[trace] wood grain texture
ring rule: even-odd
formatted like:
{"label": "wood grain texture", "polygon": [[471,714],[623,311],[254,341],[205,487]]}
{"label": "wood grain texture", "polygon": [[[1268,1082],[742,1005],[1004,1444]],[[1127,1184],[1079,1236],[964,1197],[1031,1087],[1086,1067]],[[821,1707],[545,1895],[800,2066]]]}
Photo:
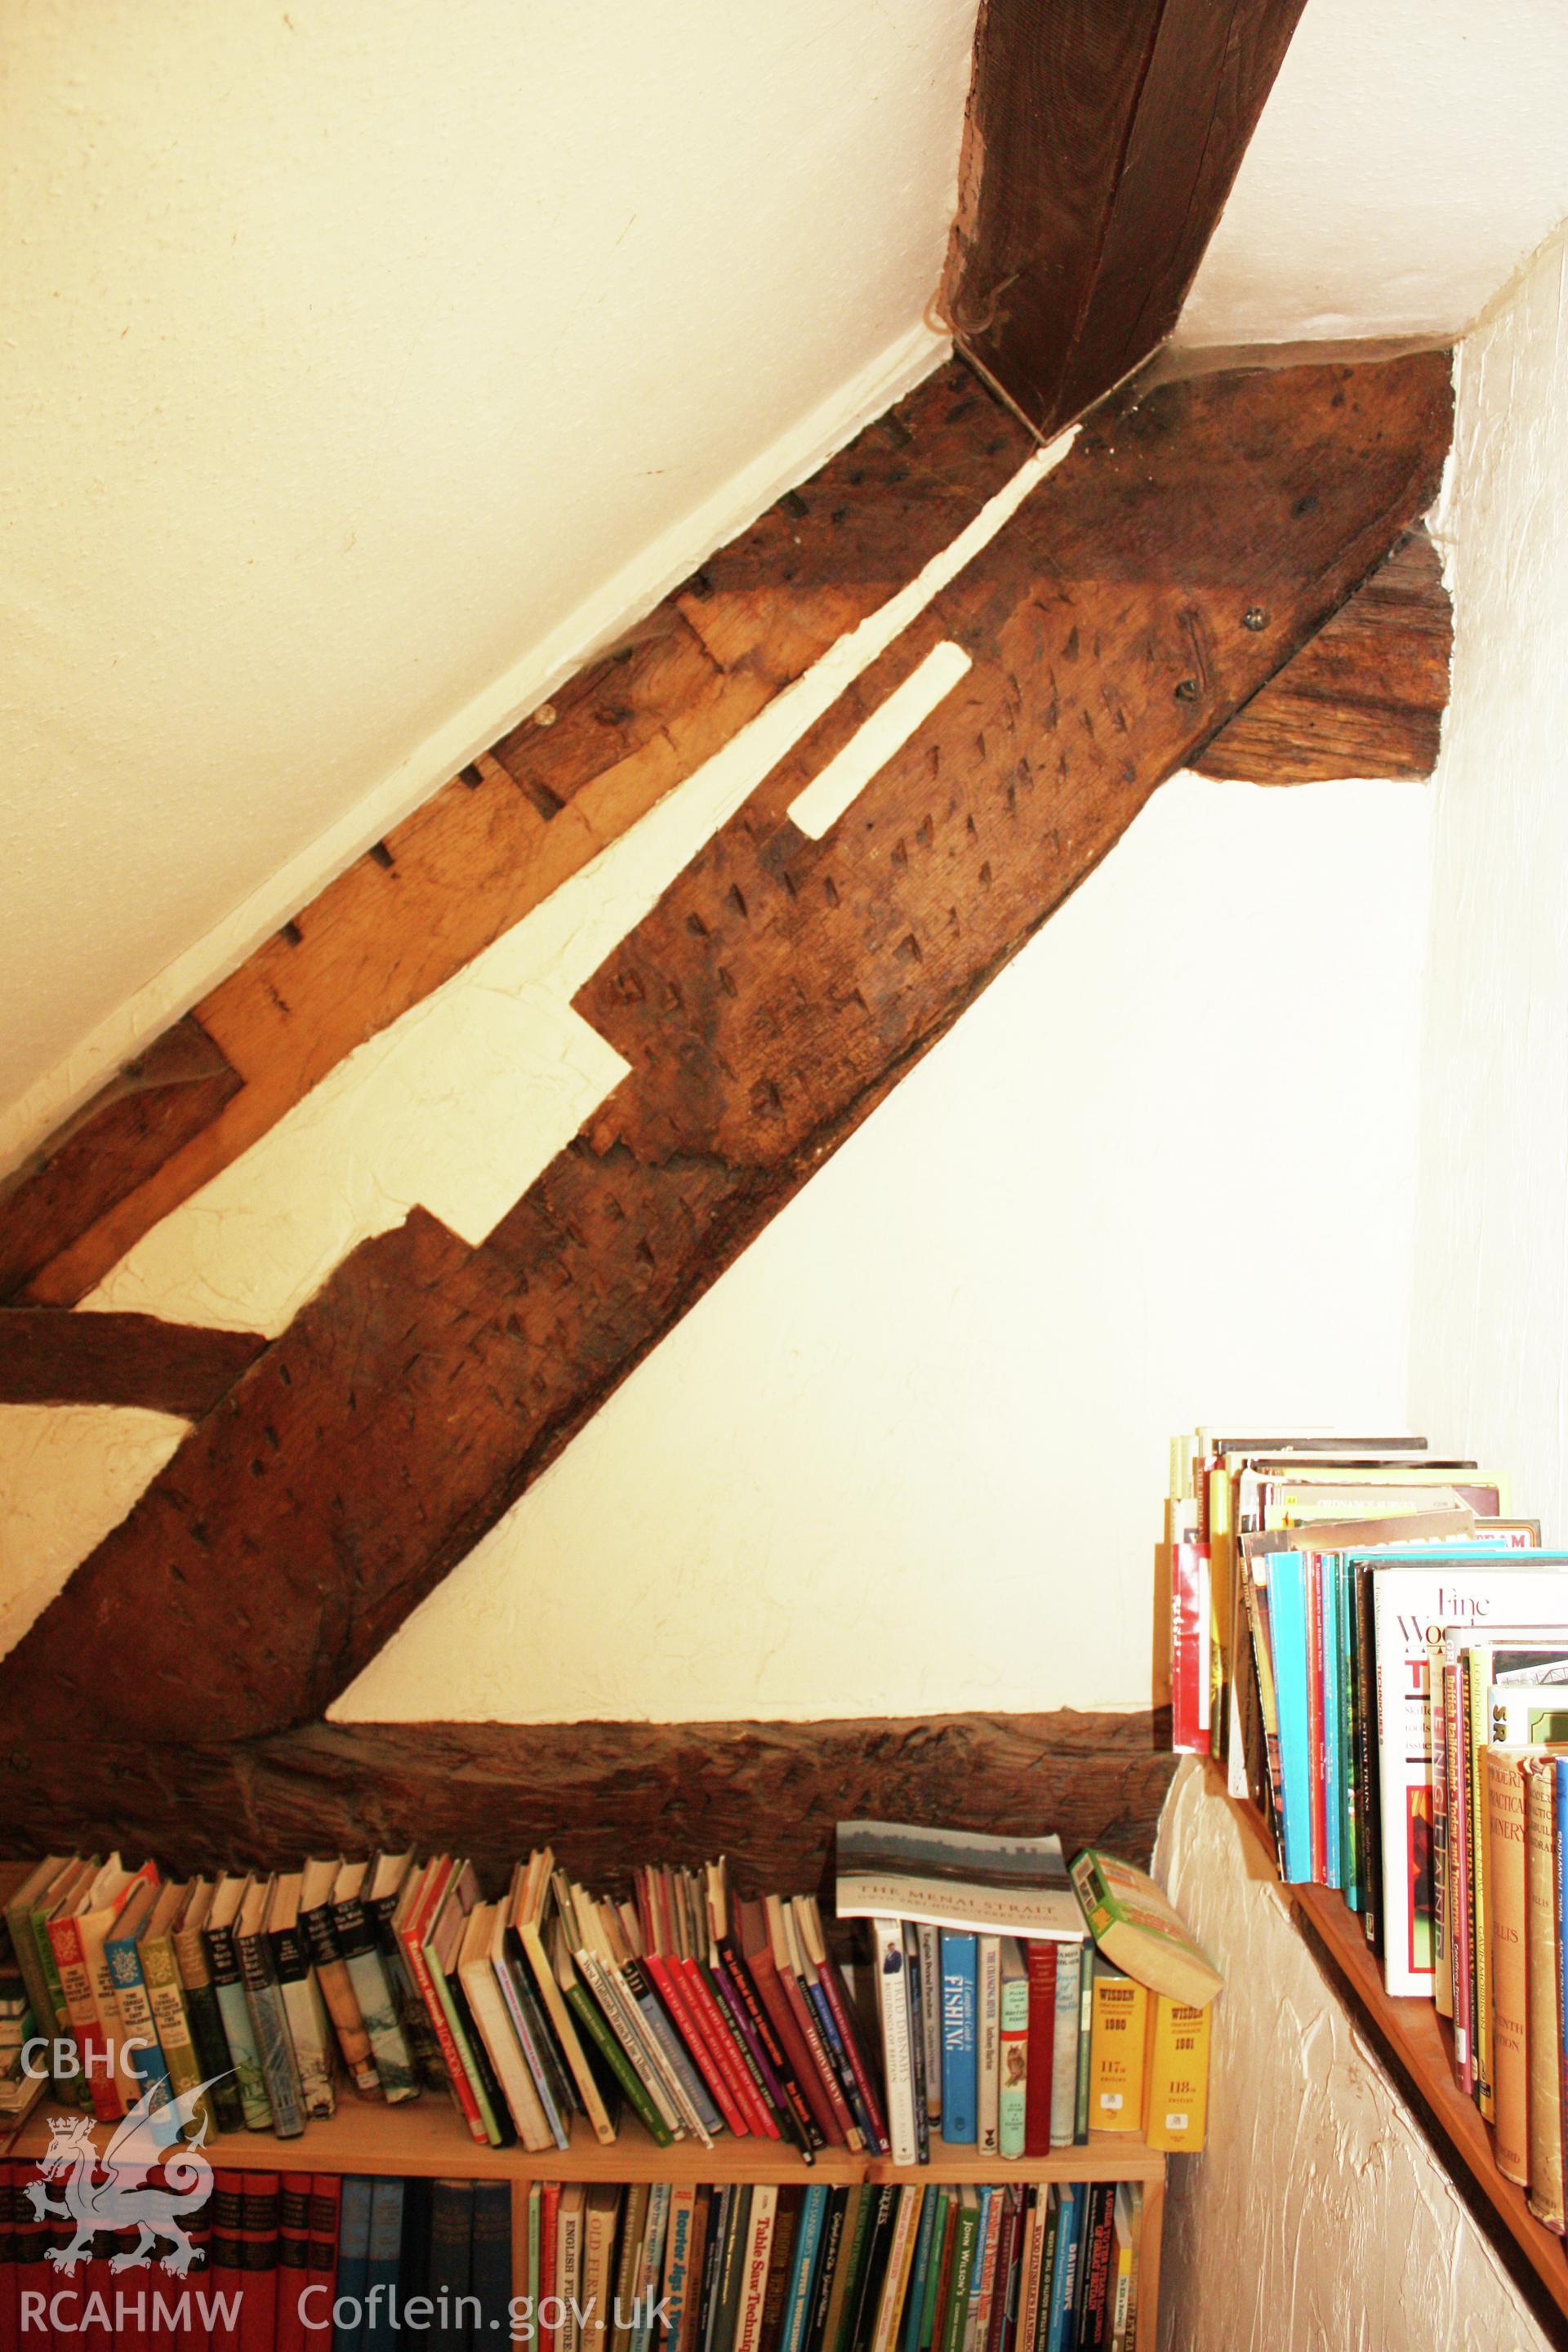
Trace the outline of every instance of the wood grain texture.
{"label": "wood grain texture", "polygon": [[0,1308],[0,1403],[136,1406],[197,1420],[228,1391],[268,1345],[259,1335],[171,1323],[145,1314]]}
{"label": "wood grain texture", "polygon": [[[256,1738],[314,1718],[635,1366],[1102,857],[1164,777],[1191,760],[1368,574],[1433,498],[1452,423],[1447,359],[1428,353],[1369,369],[1327,367],[1175,383],[1106,414],[896,646],[758,787],[575,1000],[631,1067],[603,1109],[474,1252],[424,1214],[355,1252],[229,1400],[195,1431],[120,1528],[86,1561],[11,1655],[5,1676],[14,1721],[37,1738],[92,1717],[126,1739]],[[945,637],[970,654],[971,671],[820,842],[805,839],[786,815],[795,793],[928,646]],[[136,1676],[105,1665],[135,1652]]]}
{"label": "wood grain texture", "polygon": [[452,976],[712,755],[838,636],[898,590],[964,526],[1028,454],[1027,436],[956,362],[934,374],[758,521],[599,658],[361,858],[213,992],[176,1033],[204,1036],[227,1083],[139,1128],[118,1108],[122,1080],[106,1090],[68,1148],[15,1187],[0,1210],[0,1298],[66,1306],[78,1302],[146,1231],[256,1140],[343,1058]]}
{"label": "wood grain texture", "polygon": [[626,1894],[628,1868],[646,1860],[696,1864],[724,1852],[742,1889],[806,1891],[827,1885],[836,1821],[863,1815],[1021,1833],[1058,1829],[1068,1852],[1097,1840],[1145,1862],[1174,1764],[1164,1715],[1058,1712],[784,1723],[478,1725],[318,1724],[276,1738],[226,1747],[132,1747],[100,1739],[89,1726],[67,1755],[9,1731],[0,1760],[0,1824],[8,1850],[44,1850],[60,1843],[142,1845],[177,1872],[245,1860],[280,1868],[309,1852],[405,1846],[470,1853],[489,1887],[500,1892],[516,1858],[546,1841],[574,1873],[594,1886]]}
{"label": "wood grain texture", "polygon": [[961,198],[942,299],[961,347],[1042,437],[1081,414],[1150,356],[1171,331],[1299,19],[1305,0],[984,0],[977,31],[961,182]]}
{"label": "wood grain texture", "polygon": [[1373,574],[1212,741],[1193,764],[1205,775],[1284,785],[1349,777],[1424,779],[1435,770],[1448,694],[1453,621],[1439,558],[1424,527],[1407,536]]}
{"label": "wood grain texture", "polygon": [[208,1128],[241,1088],[242,1079],[210,1034],[195,1016],[187,1016],[157,1039],[44,1146],[0,1183],[0,1303],[24,1291],[50,1260],[109,1218],[195,1137]]}

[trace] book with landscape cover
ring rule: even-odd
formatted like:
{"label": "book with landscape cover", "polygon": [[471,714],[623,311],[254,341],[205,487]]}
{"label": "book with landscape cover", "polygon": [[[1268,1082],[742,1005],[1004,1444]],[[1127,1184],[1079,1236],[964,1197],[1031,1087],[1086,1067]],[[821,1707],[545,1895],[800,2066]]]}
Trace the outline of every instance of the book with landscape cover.
{"label": "book with landscape cover", "polygon": [[838,1823],[836,1907],[840,1918],[889,1916],[973,1933],[1071,1940],[1083,1936],[1083,1920],[1070,1885],[1058,1837],[1021,1839],[868,1821]]}

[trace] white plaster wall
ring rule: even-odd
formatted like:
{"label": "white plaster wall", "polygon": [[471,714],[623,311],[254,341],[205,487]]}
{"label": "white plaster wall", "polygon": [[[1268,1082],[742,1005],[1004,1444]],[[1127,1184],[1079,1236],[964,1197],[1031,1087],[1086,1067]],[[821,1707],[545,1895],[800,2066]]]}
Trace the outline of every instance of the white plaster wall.
{"label": "white plaster wall", "polygon": [[1225,1409],[1306,1420],[1402,1419],[1427,802],[1420,785],[1342,784],[1273,793],[1185,777],[1167,784],[1099,872],[654,1354],[356,1683],[335,1711],[357,1718],[739,1717],[1149,1704],[1152,1560],[1168,1432]]}
{"label": "white plaster wall", "polygon": [[0,700],[0,1107],[5,1158],[43,1134],[65,1107],[627,619],[927,369],[944,347],[924,324],[951,215],[975,0],[920,0],[847,11],[836,0],[13,0],[0,14],[0,500],[5,683]]}
{"label": "white plaster wall", "polygon": [[1568,10],[1549,0],[1310,0],[1184,310],[1178,340],[1200,345],[1400,333],[1446,335],[1462,331],[1568,212]]}
{"label": "white plaster wall", "polygon": [[1568,244],[1560,236],[1460,354],[1456,448],[1442,520],[1458,609],[1453,696],[1436,792],[1436,831],[1426,1029],[1410,1400],[1417,1422],[1464,1432],[1468,1445],[1510,1468],[1520,1503],[1542,1516],[1550,1540],[1568,1535]]}
{"label": "white plaster wall", "polygon": [[1215,2014],[1209,2144],[1203,2155],[1172,2158],[1163,2263],[1161,2352],[1544,2352],[1547,2344],[1382,2067],[1317,1969],[1253,1843],[1200,1768],[1181,1768],[1162,1822],[1154,1869],[1227,1980]]}
{"label": "white plaster wall", "polygon": [[138,1407],[0,1407],[0,1656],[11,1648],[65,1580],[74,1565],[121,1521],[187,1433],[184,1420]]}

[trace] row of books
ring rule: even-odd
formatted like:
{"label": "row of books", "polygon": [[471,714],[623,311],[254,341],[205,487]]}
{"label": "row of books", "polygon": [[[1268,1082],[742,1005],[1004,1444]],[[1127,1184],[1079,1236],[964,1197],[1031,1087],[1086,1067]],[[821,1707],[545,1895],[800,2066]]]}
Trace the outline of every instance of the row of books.
{"label": "row of books", "polygon": [[1431,1461],[1414,1441],[1377,1460],[1364,1440],[1352,1460],[1281,1469],[1200,1442],[1192,1454],[1212,1486],[1224,1460],[1218,1506],[1195,1512],[1183,1540],[1213,1545],[1215,1520],[1227,1517],[1237,1596],[1230,1710],[1232,1782],[1261,1801],[1273,1826],[1282,1878],[1339,1889],[1382,1959],[1389,1992],[1431,1999],[1451,2024],[1455,2074],[1494,2127],[1498,2168],[1524,2189],[1538,2220],[1564,2232],[1564,2053],[1568,2005],[1562,1951],[1568,1859],[1568,1554],[1542,1550],[1537,1522],[1502,1517],[1507,1484],[1470,1461]]}
{"label": "row of books", "polygon": [[886,2153],[885,2111],[848,1987],[826,1945],[815,1897],[731,1900],[725,1867],[638,1869],[633,1903],[592,1896],[542,1849],[516,1866],[504,1899],[484,1901],[472,1865],[458,1857],[380,1853],[368,1862],[309,1861],[300,1872],[163,1884],[153,1864],[129,1870],[119,1858],[52,1856],[9,1890],[5,1911],[17,1992],[47,2035],[74,2043],[96,2113],[114,2122],[145,2095],[174,2137],[176,2102],[196,2092],[217,2125],[292,2136],[333,2110],[340,2067],[361,2094],[397,2103],[446,2087],[478,2144],[566,2148],[576,2115],[606,2144],[628,2108],[661,2147],[689,2137],[709,2147],[723,2133],[792,2143],[809,2162],[824,2146]]}
{"label": "row of books", "polygon": [[69,2221],[40,2219],[24,2192],[26,2166],[0,2164],[0,2352],[139,2351],[158,2342],[173,2352],[478,2352],[499,2338],[552,2352],[1133,2352],[1142,2196],[1137,2184],[853,2188],[535,2184],[520,2208],[505,2182],[218,2171],[209,2209],[190,2229],[198,2257],[189,2274],[115,2267],[138,2232],[100,2231],[84,2263],[66,2273],[50,2266],[73,2236]]}
{"label": "row of books", "polygon": [[1167,1899],[1145,1874],[1111,1856],[1087,1850],[1068,1872],[1058,1837],[1011,1838],[860,1820],[837,1827],[837,1916],[869,1921],[892,2152],[900,2163],[926,2162],[934,2137],[1011,2160],[1087,2141],[1091,2128],[1142,2134],[1157,2148],[1201,2148],[1206,2116],[1208,2013],[1221,1980]]}

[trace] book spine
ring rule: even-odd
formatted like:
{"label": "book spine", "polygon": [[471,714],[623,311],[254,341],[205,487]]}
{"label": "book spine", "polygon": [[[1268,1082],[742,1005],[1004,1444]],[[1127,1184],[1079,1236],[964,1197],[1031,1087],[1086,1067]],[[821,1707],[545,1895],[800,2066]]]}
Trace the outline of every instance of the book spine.
{"label": "book spine", "polygon": [[500,2116],[506,2114],[504,2097],[491,2070],[457,1976],[449,1979],[432,1952],[430,1956],[430,1971],[438,2000],[446,2017],[466,2079],[473,2095],[485,2137],[491,2147],[501,2147],[510,2136],[510,2125],[504,2129]]}
{"label": "book spine", "polygon": [[1522,2186],[1529,2186],[1526,1927],[1523,1787],[1519,1762],[1511,1756],[1489,1748],[1485,1751],[1488,1852],[1489,1923],[1492,1958],[1492,2053],[1496,2116],[1495,2160],[1505,2177]]}
{"label": "book spine", "polygon": [[706,2147],[713,2146],[713,2135],[722,2127],[721,2117],[692,2059],[682,2043],[639,1959],[632,1958],[623,1965],[620,1973],[677,2093],[686,2120]]}
{"label": "book spine", "polygon": [[1028,1989],[1028,2032],[1025,2153],[1031,2158],[1047,2154],[1050,2145],[1057,1963],[1057,1945],[1042,1938],[1025,1944]]}
{"label": "book spine", "polygon": [[536,2093],[545,2129],[558,2149],[564,2151],[570,2144],[570,2132],[559,2102],[559,2088],[544,2053],[543,2030],[531,1999],[521,1947],[516,1953],[506,1951],[497,1972],[507,2013]]}
{"label": "book spine", "polygon": [[949,2146],[973,2145],[976,2139],[977,2055],[975,2008],[976,1937],[971,1933],[943,1929],[941,1934],[943,2137]]}
{"label": "book spine", "polygon": [[1089,2117],[1090,2128],[1132,2134],[1141,2129],[1150,1997],[1144,1986],[1098,1960],[1093,1969]]}
{"label": "book spine", "polygon": [[628,1990],[616,1971],[601,1962],[597,1955],[582,1946],[574,1955],[580,1979],[591,1993],[613,2037],[619,2042],[625,2058],[675,2137],[686,2137],[687,2123],[646,2038],[646,2032]]}
{"label": "book spine", "polygon": [[[1472,1648],[1464,1654],[1466,1683],[1466,1733],[1470,1824],[1472,1990],[1471,2032],[1477,2101],[1484,2118],[1495,2123],[1495,2065],[1492,2043],[1495,2004],[1493,1938],[1491,1932],[1489,1872],[1491,1851],[1489,1825],[1486,1754],[1489,1728],[1486,1720],[1486,1696],[1490,1678],[1489,1653]],[[1403,1924],[1412,1968],[1415,1960],[1412,1929],[1413,1896],[1406,1895]]]}
{"label": "book spine", "polygon": [[884,2048],[886,2089],[892,2162],[910,2167],[917,2161],[918,2145],[914,2106],[914,2081],[902,1922],[877,1916],[871,1922]]}
{"label": "book spine", "polygon": [[174,1951],[202,2078],[209,2084],[208,2096],[219,2130],[234,2132],[244,2128],[244,2113],[234,2063],[211,1975],[205,1937],[199,1929],[179,1929],[173,1937]]}
{"label": "book spine", "polygon": [[240,2352],[273,2352],[276,2331],[278,2284],[278,2241],[279,2209],[279,2177],[273,2173],[248,2172],[242,2176],[238,2240],[238,2267],[241,2274]]}
{"label": "book spine", "polygon": [[1077,2053],[1083,1946],[1076,1942],[1057,1945],[1051,2106],[1050,2144],[1054,2148],[1073,2145],[1076,2114]]}
{"label": "book spine", "polygon": [[1025,2153],[1026,2125],[1029,2018],[1029,1980],[1026,1972],[1005,1978],[1002,1984],[999,2012],[999,2070],[998,2137],[999,2153],[1006,2160],[1020,2160]]}
{"label": "book spine", "polygon": [[959,2207],[941,2352],[963,2352],[971,2294],[974,2273],[981,2221],[978,2199],[971,2203],[972,2190]]}
{"label": "book spine", "polygon": [[58,1976],[65,2009],[79,2052],[94,2113],[100,2122],[117,2123],[122,2115],[107,2037],[93,1998],[91,1971],[78,1918],[68,1917],[48,1922],[47,1933]]}
{"label": "book spine", "polygon": [[399,2019],[395,1994],[380,1946],[376,1927],[360,1900],[353,1898],[332,1904],[332,1914],[337,1940],[375,2062],[379,2081],[388,2104],[398,2104],[419,2095],[420,2080]]}
{"label": "book spine", "polygon": [[[508,2340],[511,2291],[511,2191],[507,2180],[481,2180],[473,2184],[470,2259],[470,2290],[479,2307],[473,2321],[471,2342],[476,2346]],[[395,2286],[397,2273],[399,2229],[390,2233],[387,2276]],[[380,2211],[373,2207],[372,2285],[376,2280],[375,2225]],[[396,2188],[401,2204],[402,2182],[378,2182],[378,2191]]]}
{"label": "book spine", "polygon": [[772,2185],[758,2185],[752,2189],[742,2264],[735,2328],[733,2337],[734,2352],[761,2352],[763,2316],[777,2210],[778,2189]]}
{"label": "book spine", "polygon": [[[716,2003],[731,2020],[735,2040],[761,2095],[790,2120],[793,2135],[805,2160],[814,2162],[816,2147],[828,2143],[812,2090],[826,2103],[826,2094],[797,2018],[775,1969],[773,1982],[784,2012],[795,2027],[796,2047],[804,2053],[806,2070],[803,2077],[789,2047],[776,2028],[759,1972],[763,1957],[759,1951],[755,1967],[744,1959],[731,1938],[719,1948],[709,1979]],[[827,2103],[824,2108],[831,2122],[834,2110]]]}
{"label": "book spine", "polygon": [[1434,1902],[1432,1933],[1435,2002],[1440,2015],[1454,2017],[1455,1958],[1452,1901],[1453,1839],[1450,1817],[1450,1735],[1455,1718],[1450,1698],[1451,1671],[1437,1652],[1430,1663],[1433,1793],[1433,1885]]}
{"label": "book spine", "polygon": [[1087,2145],[1089,2125],[1089,2093],[1093,1990],[1097,1969],[1100,1964],[1092,1945],[1087,1943],[1080,1948],[1079,2020],[1075,2048],[1074,2111],[1073,2144]]}
{"label": "book spine", "polygon": [[[154,2137],[165,2142],[176,2136],[176,2127],[169,2108],[174,2094],[169,2069],[160,2042],[136,1940],[129,1938],[106,1940],[105,1956],[120,2013],[121,2037],[116,2053],[117,2068],[131,2075],[133,2089],[126,2109],[142,2096],[152,2093],[149,2114]],[[127,2095],[122,2085],[120,2097],[126,2103]]]}
{"label": "book spine", "polygon": [[1000,1937],[986,1934],[976,1937],[976,2147],[981,2155],[995,2156],[999,2151],[1000,2030],[1001,1956]]}
{"label": "book spine", "polygon": [[1529,2205],[1537,2221],[1561,2237],[1565,2226],[1562,2147],[1562,2073],[1558,2001],[1561,1975],[1560,1936],[1555,1900],[1556,1880],[1554,1822],[1555,1767],[1552,1759],[1532,1762],[1525,1776],[1526,1830],[1527,2001]]}
{"label": "book spine", "polygon": [[278,2285],[274,2352],[304,2352],[307,2338],[306,2314],[312,2306],[305,2299],[310,2281],[311,2176],[308,2174],[282,2175],[279,2181],[278,2246]]}
{"label": "book spine", "polygon": [[1194,2152],[1203,2148],[1206,2133],[1207,2085],[1212,2011],[1173,2001],[1163,1995],[1150,1995],[1152,2007],[1146,2089],[1144,2137],[1150,2147],[1163,2150]]}
{"label": "book spine", "polygon": [[922,2013],[923,2056],[928,2130],[937,2132],[941,2123],[941,2077],[940,1930],[923,1922],[917,1927],[923,1994]]}
{"label": "book spine", "polygon": [[725,2126],[736,2137],[749,2137],[753,2127],[752,2116],[742,2112],[707,2035],[698,2022],[684,1983],[678,1978],[675,1961],[648,1951],[642,1963],[691,2060],[700,2072]]}
{"label": "book spine", "polygon": [[518,1924],[517,1933],[537,1990],[596,2138],[603,2144],[612,2144],[616,2136],[614,2124],[578,2038],[566,1996],[558,1985],[535,1920]]}
{"label": "book spine", "polygon": [[1359,1696],[1356,1727],[1358,1746],[1358,1808],[1360,1816],[1362,1912],[1363,1928],[1369,1948],[1380,1954],[1382,1947],[1382,1864],[1378,1732],[1378,1702],[1374,1642],[1373,1579],[1369,1566],[1352,1562],[1352,1617]]}
{"label": "book spine", "polygon": [[379,2074],[349,1974],[337,1943],[330,1904],[323,1903],[300,1914],[299,1921],[345,2068],[356,2088],[365,2096],[376,2095],[380,2089]]}
{"label": "book spine", "polygon": [[927,2007],[940,1996],[934,1979],[929,1987],[923,1979],[917,1929],[912,1923],[903,1923],[903,1936],[908,1998],[913,2106],[918,2163],[930,2164],[930,2134],[924,2066],[924,2017]]}
{"label": "book spine", "polygon": [[343,2182],[336,2174],[313,2174],[311,2179],[310,2257],[310,2285],[317,2291],[311,2299],[312,2309],[305,2318],[306,2340],[309,2352],[325,2352],[332,2335],[331,2310],[337,2289],[341,2208]]}
{"label": "book spine", "polygon": [[307,2116],[323,2118],[333,2115],[336,2105],[330,2032],[324,2005],[310,1966],[304,1939],[293,1929],[279,1929],[269,1936],[273,1967],[298,2070],[303,2107]]}
{"label": "book spine", "polygon": [[272,2114],[259,2049],[242,1983],[236,1936],[227,1926],[203,1931],[209,1972],[239,2093],[245,2129],[264,2131],[271,2126]]}
{"label": "book spine", "polygon": [[829,2012],[856,2091],[867,2143],[871,2154],[885,2153],[888,2140],[888,2125],[872,2072],[868,2064],[840,1970],[830,1951],[825,1951],[817,1968],[818,1985]]}
{"label": "book spine", "polygon": [[1453,1952],[1453,2027],[1456,2064],[1462,2088],[1473,2097],[1475,2086],[1472,2025],[1473,1961],[1471,1939],[1469,1811],[1467,1791],[1463,1663],[1445,1668],[1447,1747],[1450,1900],[1448,1909],[1448,1931]]}
{"label": "book spine", "polygon": [[[173,1939],[168,1935],[143,1937],[141,1949],[142,1968],[154,2032],[163,2053],[174,2095],[180,2097],[195,2091],[205,2079],[183,1992]],[[210,2132],[215,2123],[212,2092],[204,2091],[194,2113]]]}
{"label": "book spine", "polygon": [[416,1932],[405,1931],[401,1938],[412,1978],[428,2012],[447,2071],[451,2092],[472,2138],[479,2145],[489,2145],[489,2137],[451,2029],[446,2008],[439,1998],[428,1957]]}
{"label": "book spine", "polygon": [[927,2188],[922,2194],[920,2221],[911,2263],[910,2282],[898,2337],[899,2352],[919,2352],[921,2319],[934,2256],[933,2242],[942,2210],[942,2193],[937,2188]]}
{"label": "book spine", "polygon": [[241,1979],[272,2115],[272,2127],[279,2137],[298,2137],[304,2129],[304,2108],[299,2073],[265,1935],[258,1933],[237,1938]]}
{"label": "book spine", "polygon": [[592,2043],[596,2047],[641,2122],[658,2146],[668,2147],[674,2138],[672,2129],[655,2103],[638,2070],[633,2066],[617,2036],[612,2032],[587,1986],[578,1982],[569,1987],[566,1995]]}
{"label": "book spine", "polygon": [[698,2031],[704,2038],[713,2063],[725,2084],[731,2102],[747,2129],[760,2137],[780,2137],[780,2119],[744,2040],[721,2011],[706,1973],[694,1956],[688,1954],[668,1959],[666,1964],[680,1986]]}

